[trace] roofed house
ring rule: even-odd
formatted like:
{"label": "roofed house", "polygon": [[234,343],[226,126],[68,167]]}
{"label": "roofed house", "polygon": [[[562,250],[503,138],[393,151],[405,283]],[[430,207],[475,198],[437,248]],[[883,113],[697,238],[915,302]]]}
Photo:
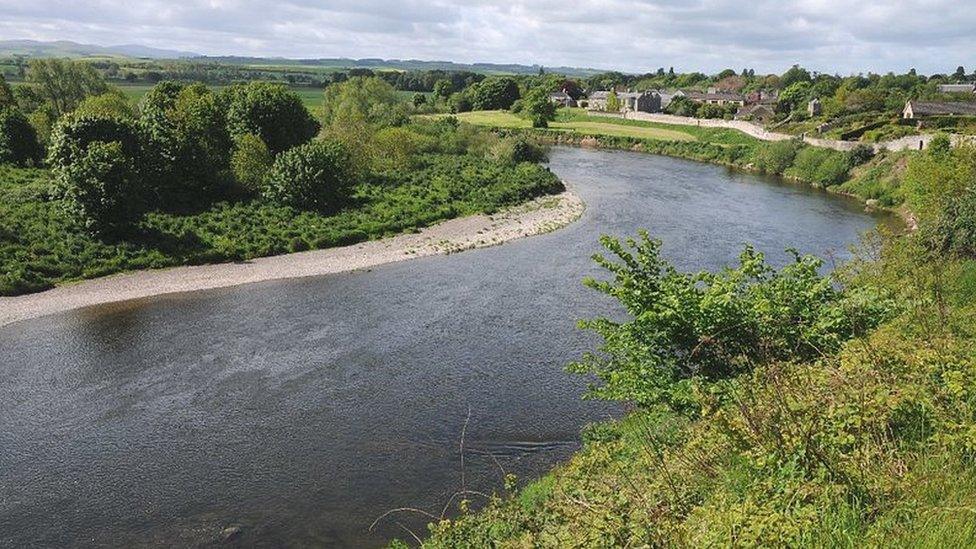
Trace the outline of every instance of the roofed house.
{"label": "roofed house", "polygon": [[965,84],[944,84],[938,85],[937,90],[940,93],[966,93],[971,94],[976,92],[976,84],[967,83]]}
{"label": "roofed house", "polygon": [[735,113],[735,120],[749,120],[765,124],[773,120],[775,116],[775,110],[770,104],[755,104],[742,107]]}
{"label": "roofed house", "polygon": [[[654,91],[645,91],[643,92],[616,92],[617,99],[619,103],[621,112],[645,112],[652,113],[661,111],[661,95]],[[597,91],[590,94],[588,101],[588,108],[594,110],[607,110],[607,104],[611,91]]]}
{"label": "roofed house", "polygon": [[577,102],[564,90],[552,93],[549,96],[549,98],[552,103],[566,107],[577,107]]}
{"label": "roofed house", "polygon": [[976,102],[939,102],[917,101],[908,101],[904,107],[903,114],[903,119],[915,119],[936,116],[976,116]]}
{"label": "roofed house", "polygon": [[695,102],[702,103],[720,105],[732,105],[745,106],[745,97],[740,94],[728,92],[724,92],[710,89],[708,92],[690,91],[683,91],[682,94],[690,100]]}

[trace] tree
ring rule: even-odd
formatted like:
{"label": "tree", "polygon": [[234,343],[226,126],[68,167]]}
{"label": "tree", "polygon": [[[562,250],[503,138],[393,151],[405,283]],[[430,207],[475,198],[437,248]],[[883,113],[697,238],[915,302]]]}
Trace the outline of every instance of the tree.
{"label": "tree", "polygon": [[57,182],[65,211],[94,234],[105,235],[119,233],[140,217],[144,209],[144,194],[137,162],[125,152],[121,142],[92,142],[69,164],[59,167],[56,171]]}
{"label": "tree", "polygon": [[314,141],[294,148],[284,152],[277,157],[266,180],[263,194],[265,198],[274,203],[299,209],[311,209],[323,211],[336,209],[344,199],[344,193],[352,184],[351,158],[345,147],[339,141],[329,140],[327,141]]}
{"label": "tree", "polygon": [[544,88],[534,88],[528,92],[522,100],[522,110],[524,114],[528,116],[531,121],[534,128],[548,128],[548,122],[555,119],[556,107],[554,103],[550,100],[549,95]]}
{"label": "tree", "polygon": [[798,82],[810,82],[811,78],[810,73],[805,69],[798,65],[794,65],[784,73],[780,78],[780,84],[784,89]]}
{"label": "tree", "polygon": [[778,107],[785,112],[790,112],[802,108],[809,95],[810,90],[810,86],[809,82],[802,81],[798,81],[785,88],[779,95],[778,103]]}
{"label": "tree", "polygon": [[274,161],[274,157],[260,137],[254,134],[245,134],[235,137],[235,145],[231,160],[231,168],[239,187],[247,194],[253,194],[260,191]]}
{"label": "tree", "polygon": [[252,134],[259,135],[274,155],[297,145],[306,143],[320,131],[320,125],[308,111],[297,94],[282,84],[255,81],[244,85],[233,86],[225,91],[226,96],[228,129],[232,135]]}
{"label": "tree", "polygon": [[147,162],[154,169],[152,178],[156,189],[165,206],[174,207],[194,204],[213,197],[223,182],[222,174],[229,168],[232,145],[224,104],[219,96],[202,84],[188,85],[176,82],[164,81],[154,86],[143,98],[141,124],[148,146]]}
{"label": "tree", "polygon": [[408,116],[394,88],[379,77],[354,77],[340,84],[334,84],[326,88],[323,107],[324,121],[327,128],[337,129],[343,126],[365,124],[376,128],[402,125],[408,121]]}
{"label": "tree", "polygon": [[12,89],[6,81],[2,74],[0,74],[0,108],[14,106],[17,104]]}
{"label": "tree", "polygon": [[90,96],[81,101],[74,112],[80,116],[90,116],[113,117],[135,119],[136,116],[134,107],[124,93],[117,89],[98,95]]}
{"label": "tree", "polygon": [[141,160],[142,154],[142,144],[139,130],[133,121],[121,118],[88,116],[81,117],[70,115],[61,119],[53,129],[48,154],[48,162],[54,170],[63,170],[86,155],[89,146],[97,142],[105,143],[116,142],[120,144],[122,152],[126,157]]}
{"label": "tree", "polygon": [[490,77],[471,87],[472,105],[475,110],[508,110],[520,96],[519,88],[515,80],[509,77]]}
{"label": "tree", "polygon": [[958,66],[953,76],[954,80],[958,82],[963,82],[966,78],[966,72],[964,66]]}
{"label": "tree", "polygon": [[414,106],[418,108],[427,104],[427,95],[418,92],[413,95],[412,102]]}
{"label": "tree", "polygon": [[606,103],[606,112],[620,112],[621,106],[619,99],[615,90],[611,90],[608,95]]}
{"label": "tree", "polygon": [[442,79],[444,80],[439,80],[434,84],[433,91],[435,96],[443,99],[447,99],[454,92],[454,88],[450,80]]}
{"label": "tree", "polygon": [[48,104],[56,119],[70,112],[86,97],[107,92],[109,88],[103,78],[89,63],[64,59],[44,58],[30,59],[26,75],[26,80]]}
{"label": "tree", "polygon": [[43,149],[38,140],[37,134],[23,113],[11,106],[1,106],[0,111],[0,164],[11,163],[20,166],[31,166],[40,164],[43,154]]}

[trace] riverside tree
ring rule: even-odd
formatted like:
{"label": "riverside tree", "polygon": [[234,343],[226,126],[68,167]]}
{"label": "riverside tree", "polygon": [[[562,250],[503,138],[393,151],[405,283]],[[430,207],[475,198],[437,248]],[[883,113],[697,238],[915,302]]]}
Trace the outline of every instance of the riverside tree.
{"label": "riverside tree", "polygon": [[224,91],[227,108],[228,127],[232,135],[253,134],[260,136],[271,152],[277,154],[290,148],[307,142],[319,132],[321,126],[308,111],[297,94],[282,84],[255,81],[244,85],[233,86]]}
{"label": "riverside tree", "polygon": [[325,211],[336,210],[343,203],[345,191],[352,185],[351,156],[340,142],[332,140],[320,140],[298,146],[278,155],[266,180],[263,192],[264,197],[274,203],[299,209]]}

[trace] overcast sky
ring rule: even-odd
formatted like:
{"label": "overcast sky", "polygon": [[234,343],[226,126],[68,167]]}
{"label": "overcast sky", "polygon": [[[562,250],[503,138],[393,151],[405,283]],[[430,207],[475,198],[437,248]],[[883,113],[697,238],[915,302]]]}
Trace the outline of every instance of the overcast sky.
{"label": "overcast sky", "polygon": [[645,72],[672,65],[679,71],[753,68],[762,72],[780,72],[795,62],[825,72],[904,71],[915,66],[920,72],[951,72],[961,63],[971,72],[976,61],[976,9],[965,0],[551,0],[491,2],[479,0],[456,2],[429,0],[0,0],[0,39],[70,40],[103,45],[137,44],[217,55],[227,54],[302,58],[325,57],[366,57],[579,66]]}

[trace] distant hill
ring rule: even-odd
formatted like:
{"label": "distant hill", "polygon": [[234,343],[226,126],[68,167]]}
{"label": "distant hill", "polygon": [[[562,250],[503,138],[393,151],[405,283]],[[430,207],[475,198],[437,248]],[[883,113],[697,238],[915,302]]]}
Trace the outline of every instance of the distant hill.
{"label": "distant hill", "polygon": [[268,64],[288,66],[303,66],[408,70],[426,70],[469,71],[490,74],[537,74],[542,67],[546,72],[563,74],[571,76],[589,76],[607,71],[597,69],[576,67],[528,65],[517,64],[479,63],[466,64],[447,61],[431,61],[411,59],[407,60],[371,58],[356,59],[348,58],[326,58],[304,59],[270,58],[227,56],[208,57],[199,58],[211,62],[231,64],[251,65]]}
{"label": "distant hill", "polygon": [[4,40],[0,40],[0,55],[22,55],[30,57],[70,57],[111,56],[162,59],[172,59],[192,57],[200,57],[196,53],[181,51],[155,48],[139,45],[102,46],[89,44],[84,44],[68,41]]}
{"label": "distant hill", "polygon": [[[341,68],[363,68],[395,70],[425,70],[468,71],[487,74],[537,74],[541,67],[536,65],[485,63],[457,63],[449,61],[437,61],[366,58],[362,59],[344,58],[293,59],[232,56],[204,56],[193,52],[155,48],[139,45],[104,46],[65,41],[0,40],[0,56],[22,55],[28,57],[80,57],[103,56],[160,59],[184,59],[193,61],[248,65],[267,65]],[[590,68],[555,66],[545,66],[544,71],[579,77],[591,76],[606,71]]]}

